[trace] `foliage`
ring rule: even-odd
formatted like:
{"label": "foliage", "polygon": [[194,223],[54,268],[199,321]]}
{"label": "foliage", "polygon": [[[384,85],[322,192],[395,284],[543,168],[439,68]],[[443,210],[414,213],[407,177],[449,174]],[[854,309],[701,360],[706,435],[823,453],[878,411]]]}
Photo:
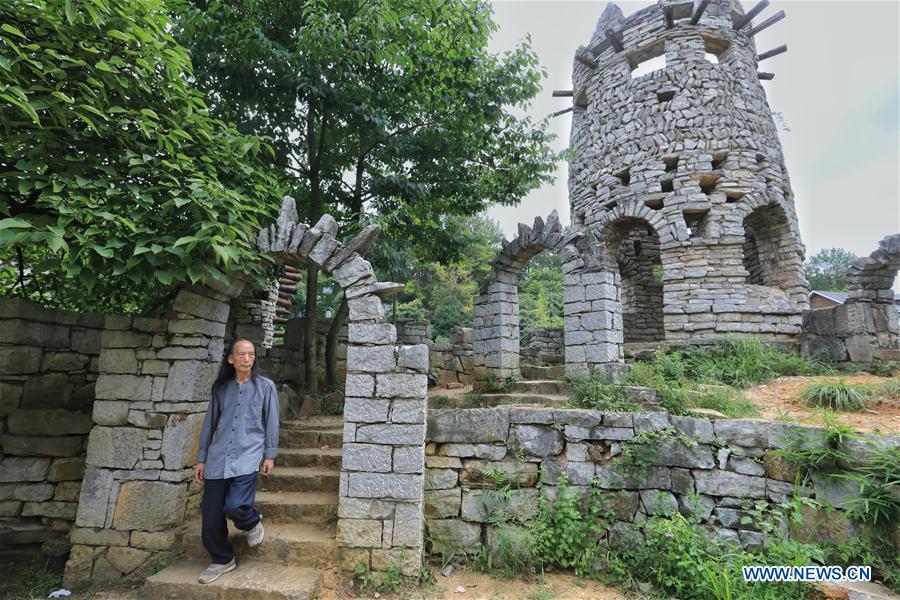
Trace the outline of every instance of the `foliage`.
{"label": "foliage", "polygon": [[564,327],[563,312],[563,278],[559,256],[547,251],[536,256],[520,274],[518,284],[520,319],[523,328],[560,328]]}
{"label": "foliage", "polygon": [[231,279],[238,271],[261,272],[254,245],[257,229],[279,206],[279,193],[274,181],[258,164],[270,149],[260,138],[244,135],[208,114],[202,95],[191,87],[192,66],[185,51],[170,36],[171,25],[162,1],[106,0],[78,3],[59,0],[12,1],[0,6],[0,123],[3,150],[0,164],[0,287],[58,307],[96,311],[140,310],[152,305],[180,282]]}
{"label": "foliage", "polygon": [[700,408],[716,410],[731,418],[753,417],[759,415],[759,408],[730,387],[701,384],[688,391],[686,404],[693,408]]}
{"label": "foliage", "polygon": [[45,598],[51,592],[61,588],[65,563],[65,557],[46,557],[34,558],[22,565],[12,580],[0,585],[0,594],[11,600],[30,600],[34,598]]}
{"label": "foliage", "polygon": [[892,377],[900,371],[900,362],[894,361],[889,361],[885,362],[875,362],[868,366],[866,370],[877,376],[886,377]]}
{"label": "foliage", "polygon": [[788,437],[785,447],[774,451],[775,455],[783,458],[790,464],[797,468],[802,476],[808,476],[815,472],[831,473],[841,464],[846,464],[851,460],[846,446],[849,441],[854,440],[857,436],[852,428],[841,424],[829,412],[823,411],[819,414],[824,426],[820,429],[811,431],[797,428],[794,433]]}
{"label": "foliage", "polygon": [[678,440],[687,448],[694,452],[697,445],[696,441],[672,429],[651,429],[638,432],[633,438],[622,444],[622,457],[614,463],[616,472],[620,475],[635,474],[640,477],[647,468],[653,465],[657,458],[662,444],[667,441]]}
{"label": "foliage", "polygon": [[829,248],[820,251],[808,259],[803,266],[811,290],[832,291],[845,291],[847,287],[847,270],[857,257],[852,252],[839,248]]}
{"label": "foliage", "polygon": [[515,376],[511,376],[503,379],[498,379],[495,374],[490,372],[486,374],[483,386],[483,391],[486,393],[509,393],[514,382],[518,381],[519,377]]}
{"label": "foliage", "polygon": [[620,387],[610,384],[603,380],[582,375],[577,375],[570,378],[573,390],[572,395],[569,400],[569,405],[573,408],[584,408],[593,410],[615,412],[633,412],[641,409]]}
{"label": "foliage", "polygon": [[802,398],[811,406],[841,411],[860,411],[865,409],[868,404],[867,392],[860,387],[848,384],[842,379],[837,382],[822,382],[810,384],[804,387],[801,393]]}

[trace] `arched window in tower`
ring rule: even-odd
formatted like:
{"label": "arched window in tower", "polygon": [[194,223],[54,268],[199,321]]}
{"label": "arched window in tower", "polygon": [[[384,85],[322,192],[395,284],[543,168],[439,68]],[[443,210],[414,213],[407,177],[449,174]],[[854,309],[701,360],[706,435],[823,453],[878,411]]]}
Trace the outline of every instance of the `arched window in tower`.
{"label": "arched window in tower", "polygon": [[756,209],[743,219],[744,241],[742,245],[744,268],[749,272],[746,280],[748,284],[761,285],[783,289],[792,281],[790,277],[781,267],[785,261],[784,251],[793,245],[788,219],[782,207],[773,203]]}

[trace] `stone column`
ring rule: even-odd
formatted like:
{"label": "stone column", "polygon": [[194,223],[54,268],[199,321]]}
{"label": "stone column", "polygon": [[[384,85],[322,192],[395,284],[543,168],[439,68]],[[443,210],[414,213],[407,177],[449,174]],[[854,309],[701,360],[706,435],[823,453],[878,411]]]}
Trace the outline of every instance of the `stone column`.
{"label": "stone column", "polygon": [[425,345],[396,345],[396,328],[386,321],[385,310],[380,298],[372,293],[360,292],[364,287],[347,289],[349,309],[349,339],[345,393],[343,459],[340,479],[339,518],[337,533],[343,567],[351,570],[361,564],[376,571],[396,567],[406,574],[414,574],[421,566],[423,547],[423,506],[425,425],[427,389],[428,349]]}
{"label": "stone column", "polygon": [[143,578],[155,565],[166,560],[166,552],[173,548],[176,527],[198,508],[200,489],[192,475],[199,434],[210,393],[210,387],[221,361],[230,300],[236,296],[243,284],[228,288],[190,287],[180,291],[173,305],[174,318],[162,319],[126,316],[108,316],[103,336],[92,428],[87,447],[86,467],[76,520],[70,539],[73,545],[66,568],[65,583],[70,586],[85,580],[102,581]]}

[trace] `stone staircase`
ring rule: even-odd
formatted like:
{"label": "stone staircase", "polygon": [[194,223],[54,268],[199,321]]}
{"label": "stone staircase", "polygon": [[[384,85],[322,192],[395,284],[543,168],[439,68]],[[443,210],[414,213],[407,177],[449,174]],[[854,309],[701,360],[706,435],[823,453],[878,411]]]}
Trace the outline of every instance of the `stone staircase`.
{"label": "stone staircase", "polygon": [[[563,406],[571,395],[571,387],[567,382],[554,379],[525,379],[511,384],[509,392],[499,393],[485,393],[480,395],[480,405],[485,406],[495,406],[513,404]],[[557,367],[530,367],[536,369],[554,369]],[[523,367],[523,376],[525,371],[528,367]]]}
{"label": "stone staircase", "polygon": [[264,542],[257,548],[249,548],[244,533],[236,531],[229,521],[230,539],[235,546],[238,568],[208,585],[200,585],[196,580],[210,560],[202,545],[199,514],[184,526],[179,535],[179,549],[186,557],[147,579],[144,589],[148,598],[230,599],[269,600],[273,599],[306,600],[313,597],[321,584],[323,569],[333,562],[336,546],[335,533],[342,440],[342,416],[329,416],[282,422],[279,455],[273,475],[259,477],[256,506],[263,516],[266,535]]}

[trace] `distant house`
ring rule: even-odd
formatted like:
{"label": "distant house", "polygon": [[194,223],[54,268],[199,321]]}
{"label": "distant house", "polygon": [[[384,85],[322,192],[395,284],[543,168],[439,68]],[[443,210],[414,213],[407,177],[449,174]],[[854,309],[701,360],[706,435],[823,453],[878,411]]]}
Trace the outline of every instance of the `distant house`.
{"label": "distant house", "polygon": [[[809,293],[810,308],[814,310],[819,309],[828,308],[839,305],[844,304],[848,296],[847,292],[814,290]],[[895,300],[894,304],[900,306],[900,294],[895,293]]]}

